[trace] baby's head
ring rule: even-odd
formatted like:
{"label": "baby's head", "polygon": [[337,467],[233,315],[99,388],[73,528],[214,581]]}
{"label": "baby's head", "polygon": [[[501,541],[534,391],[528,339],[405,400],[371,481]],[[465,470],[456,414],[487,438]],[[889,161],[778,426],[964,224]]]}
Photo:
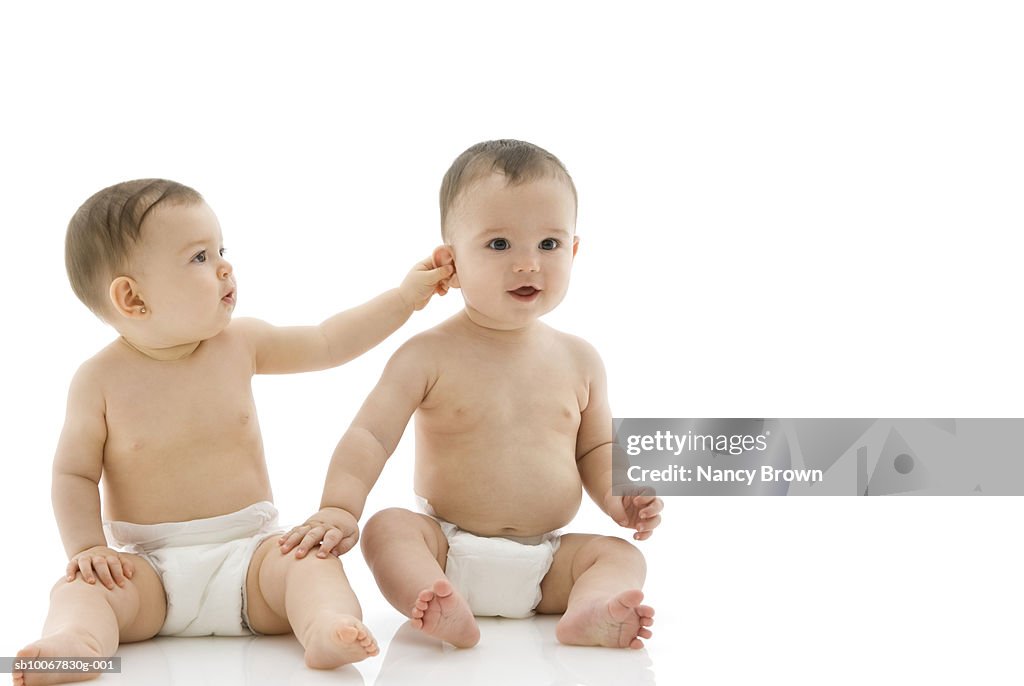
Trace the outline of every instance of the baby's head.
{"label": "baby's head", "polygon": [[97,192],[78,209],[68,225],[65,248],[66,266],[72,289],[88,308],[128,338],[158,348],[211,338],[228,324],[234,305],[234,282],[231,266],[223,258],[222,234],[216,217],[198,192],[179,183],[160,179],[145,179],[120,183]]}
{"label": "baby's head", "polygon": [[456,159],[444,177],[440,192],[441,223],[444,246],[435,249],[434,258],[437,264],[455,264],[456,272],[449,285],[461,288],[468,312],[475,321],[488,327],[505,329],[521,327],[558,306],[567,291],[571,266],[579,244],[575,232],[577,198],[575,186],[563,164],[552,154],[535,145],[517,140],[496,140],[473,145]]}

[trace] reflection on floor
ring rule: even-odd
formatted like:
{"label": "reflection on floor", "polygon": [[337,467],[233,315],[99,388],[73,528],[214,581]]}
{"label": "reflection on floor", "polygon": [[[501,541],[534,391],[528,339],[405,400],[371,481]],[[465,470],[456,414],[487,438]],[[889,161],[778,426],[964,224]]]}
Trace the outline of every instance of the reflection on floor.
{"label": "reflection on floor", "polygon": [[117,652],[122,658],[122,675],[105,674],[94,684],[144,684],[148,686],[206,685],[231,686],[285,685],[294,686],[319,684],[393,686],[416,683],[422,686],[449,686],[453,684],[536,685],[585,684],[619,686],[624,683],[639,686],[655,685],[652,663],[646,650],[637,651],[571,647],[558,644],[554,636],[556,617],[537,617],[527,620],[480,619],[481,643],[473,649],[459,650],[425,636],[404,622],[391,621],[385,633],[376,633],[381,645],[381,656],[353,666],[327,672],[307,669],[303,664],[301,647],[292,636],[228,638],[162,638],[124,646]]}
{"label": "reflection on floor", "polygon": [[601,649],[564,646],[554,641],[555,616],[527,620],[480,619],[482,642],[472,650],[458,650],[433,640],[406,624],[400,627],[388,645],[375,686],[397,686],[412,683],[441,686],[460,683],[509,685],[538,684],[651,685],[655,683],[650,660],[645,651]]}

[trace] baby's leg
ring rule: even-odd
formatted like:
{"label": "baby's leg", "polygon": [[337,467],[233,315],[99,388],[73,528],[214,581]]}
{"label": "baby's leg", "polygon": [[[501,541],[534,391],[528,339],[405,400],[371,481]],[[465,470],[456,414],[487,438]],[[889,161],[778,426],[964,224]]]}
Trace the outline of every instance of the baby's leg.
{"label": "baby's leg", "polygon": [[448,543],[438,523],[430,517],[399,508],[389,508],[374,515],[365,525],[361,541],[364,556],[385,598],[400,612],[410,618],[412,625],[428,634],[449,642],[458,647],[471,647],[479,641],[479,629],[468,603],[454,590],[444,573],[448,549]]}
{"label": "baby's leg", "polygon": [[357,599],[349,584],[341,563],[337,557],[318,558],[315,551],[301,559],[296,558],[294,551],[282,556],[275,537],[264,540],[258,547],[250,563],[246,583],[248,620],[254,631],[266,634],[280,634],[292,631],[305,649],[305,662],[310,667],[327,670],[378,654],[378,647],[373,637],[361,621],[362,613]]}
{"label": "baby's leg", "polygon": [[[155,636],[163,624],[166,610],[165,594],[159,577],[150,565],[140,557],[131,555],[135,573],[123,586],[109,590],[98,581],[94,584],[85,583],[80,573],[71,583],[62,577],[51,590],[49,610],[40,639],[19,651],[17,656],[26,658],[47,657],[106,657],[114,654],[119,644],[143,640]],[[56,673],[14,673],[14,684],[33,684],[58,683],[95,678],[99,673],[60,674]]]}
{"label": "baby's leg", "polygon": [[642,555],[633,545],[621,539],[592,535],[567,534],[563,536],[551,568],[541,584],[542,599],[536,610],[541,613],[565,613],[556,628],[556,635],[561,642],[573,645],[596,645],[613,647],[642,649],[642,639],[650,638],[654,612],[652,608],[642,604],[643,594],[640,589],[646,575],[646,565]]}

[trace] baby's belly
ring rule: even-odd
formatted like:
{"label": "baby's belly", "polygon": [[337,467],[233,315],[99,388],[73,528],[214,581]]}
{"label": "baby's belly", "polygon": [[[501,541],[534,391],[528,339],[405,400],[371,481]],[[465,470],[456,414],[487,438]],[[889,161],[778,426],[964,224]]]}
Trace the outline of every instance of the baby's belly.
{"label": "baby's belly", "polygon": [[207,455],[188,457],[178,456],[177,460],[161,459],[120,461],[107,457],[103,475],[104,491],[104,518],[143,524],[194,520],[234,512],[254,503],[273,499],[262,452],[214,456]]}
{"label": "baby's belly", "polygon": [[490,457],[449,455],[439,460],[430,459],[418,446],[416,477],[416,493],[427,500],[437,516],[475,534],[491,536],[535,536],[563,527],[573,519],[581,503],[582,487],[574,458],[522,460],[510,455],[505,459]]}

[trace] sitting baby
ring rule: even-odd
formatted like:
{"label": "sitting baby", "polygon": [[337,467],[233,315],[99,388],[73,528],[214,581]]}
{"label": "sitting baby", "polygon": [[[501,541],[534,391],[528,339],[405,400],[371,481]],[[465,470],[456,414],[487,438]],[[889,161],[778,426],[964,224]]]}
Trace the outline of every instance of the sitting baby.
{"label": "sitting baby", "polygon": [[[96,314],[116,329],[120,336],[81,366],[70,385],[66,419],[54,459],[52,495],[58,526],[70,560],[64,577],[54,586],[42,638],[18,652],[19,657],[112,656],[119,644],[162,635],[230,635],[295,633],[310,667],[330,668],[378,653],[376,642],[361,621],[360,607],[337,558],[300,560],[281,554],[273,540],[279,533],[251,386],[252,375],[304,372],[338,366],[376,345],[427,303],[452,268],[432,268],[428,258],[414,268],[400,286],[359,307],[335,315],[318,326],[278,328],[254,319],[231,319],[239,295],[232,265],[226,260],[221,229],[214,213],[195,190],[171,181],[150,179],[121,183],[94,194],[72,217],[65,242],[68,273],[75,293]],[[44,677],[49,680],[82,679],[84,674],[14,674],[16,684]],[[105,523],[101,519],[99,485],[103,478]]]}
{"label": "sitting baby", "polygon": [[303,557],[319,543],[321,556],[346,551],[354,545],[365,500],[412,415],[416,413],[415,486],[423,513],[394,508],[379,512],[366,523],[361,546],[383,595],[418,628],[462,648],[477,644],[480,632],[473,615],[525,617],[535,613],[562,614],[556,637],[566,644],[640,648],[650,635],[654,609],[642,604],[646,562],[634,545],[615,537],[553,533],[572,520],[581,503],[581,485],[604,512],[644,541],[660,523],[661,500],[653,496],[617,496],[612,493],[612,425],[604,369],[597,352],[587,343],[537,321],[564,299],[579,240],[575,233],[577,191],[560,160],[535,145],[510,139],[476,144],[457,158],[445,176],[440,195],[443,246],[434,251],[434,264],[454,266],[455,272],[442,287],[460,288],[466,305],[459,314],[408,341],[392,356],[381,378],[338,445],[330,465],[320,511],[281,539],[282,549]]}

